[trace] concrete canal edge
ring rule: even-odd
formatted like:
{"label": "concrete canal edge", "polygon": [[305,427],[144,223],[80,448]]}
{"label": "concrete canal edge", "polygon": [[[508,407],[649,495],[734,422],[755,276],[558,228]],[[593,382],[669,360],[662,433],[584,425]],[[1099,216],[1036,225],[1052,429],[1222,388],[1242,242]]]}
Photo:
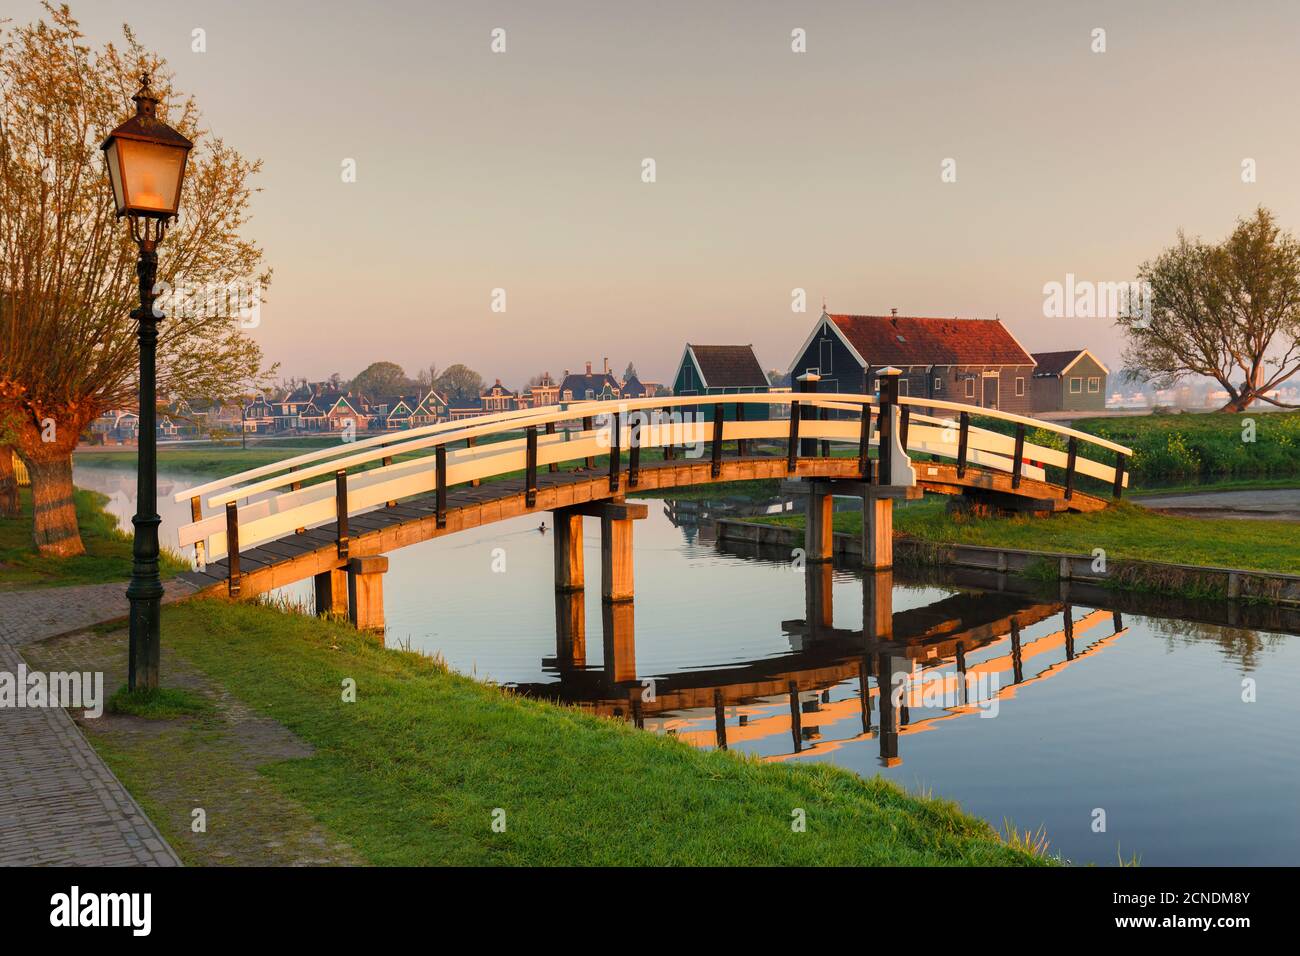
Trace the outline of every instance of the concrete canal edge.
{"label": "concrete canal edge", "polygon": [[[1108,559],[1104,571],[1094,570],[1095,557],[1088,555],[922,541],[907,537],[896,537],[893,545],[896,565],[931,565],[1041,575],[1047,579],[1088,582],[1128,590],[1152,590],[1194,596],[1300,608],[1300,575],[1250,570],[1189,565],[1129,559]],[[715,523],[717,540],[791,549],[804,545],[804,532],[800,529],[735,519],[717,519]],[[862,558],[862,537],[840,532],[834,534],[834,557],[848,559]]]}

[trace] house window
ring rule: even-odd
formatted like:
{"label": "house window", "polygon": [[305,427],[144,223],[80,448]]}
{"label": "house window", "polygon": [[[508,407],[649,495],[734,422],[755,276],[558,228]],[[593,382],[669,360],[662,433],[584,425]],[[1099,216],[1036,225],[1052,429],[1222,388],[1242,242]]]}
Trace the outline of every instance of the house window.
{"label": "house window", "polygon": [[942,394],[944,385],[943,378],[936,376],[933,383],[933,390],[935,394]]}
{"label": "house window", "polygon": [[1092,393],[1098,393],[1100,390],[1100,378],[1096,376],[1091,376],[1088,380],[1087,392]]}
{"label": "house window", "polygon": [[1017,377],[1015,380],[1015,395],[1018,397],[1023,397],[1025,393],[1025,381],[1024,377]]}
{"label": "house window", "polygon": [[820,344],[820,352],[821,374],[826,374],[832,372],[832,343],[828,340],[823,340]]}
{"label": "house window", "polygon": [[973,377],[967,377],[965,381],[965,398],[974,398],[975,394],[975,383]]}
{"label": "house window", "polygon": [[694,389],[693,372],[691,367],[689,364],[684,367],[683,382],[683,389]]}
{"label": "house window", "polygon": [[905,377],[900,377],[899,384],[899,397],[905,397],[909,395],[909,380]]}
{"label": "house window", "polygon": [[1071,377],[1069,383],[1069,390],[1071,394],[1078,394],[1082,393],[1082,377]]}

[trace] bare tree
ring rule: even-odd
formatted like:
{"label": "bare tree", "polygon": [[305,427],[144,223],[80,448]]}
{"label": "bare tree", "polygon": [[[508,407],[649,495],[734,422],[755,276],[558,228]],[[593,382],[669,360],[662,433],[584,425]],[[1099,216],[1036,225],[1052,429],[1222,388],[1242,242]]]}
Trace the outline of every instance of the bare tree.
{"label": "bare tree", "polygon": [[1219,245],[1188,239],[1180,230],[1177,244],[1142,266],[1137,276],[1147,287],[1145,309],[1131,308],[1117,320],[1129,339],[1124,353],[1125,373],[1165,389],[1188,375],[1204,375],[1217,381],[1230,396],[1223,411],[1242,411],[1258,400],[1292,408],[1267,394],[1300,370],[1300,243],[1276,224],[1273,214],[1261,206],[1250,219],[1241,219],[1230,236]]}
{"label": "bare tree", "polygon": [[422,391],[426,391],[434,385],[440,374],[440,372],[435,363],[430,363],[426,368],[422,368],[417,374],[415,381]]}
{"label": "bare tree", "polygon": [[[153,72],[162,117],[197,144],[191,155],[179,219],[162,248],[158,281],[178,290],[261,289],[269,280],[259,247],[241,236],[252,190],[249,181],[259,168],[201,127],[195,102],[176,93],[161,62],[142,49],[124,26],[124,50],[110,44],[96,52],[88,46],[68,8],[45,4],[48,20],[0,31],[0,414],[33,482],[35,544],[44,554],[71,555],[83,552],[72,499],[71,456],[81,434],[98,414],[115,406],[137,406],[137,358],[134,319],[136,249],[114,211],[99,145],[127,114],[143,68]],[[159,394],[224,396],[265,375],[260,350],[231,317],[209,300],[194,314],[162,323],[158,346]]]}

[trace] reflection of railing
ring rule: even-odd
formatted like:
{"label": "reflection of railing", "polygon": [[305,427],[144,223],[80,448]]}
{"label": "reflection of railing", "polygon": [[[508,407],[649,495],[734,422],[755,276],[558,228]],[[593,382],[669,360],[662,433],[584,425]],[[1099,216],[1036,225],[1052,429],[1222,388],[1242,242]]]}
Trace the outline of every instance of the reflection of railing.
{"label": "reflection of railing", "polygon": [[[868,572],[863,579],[864,629],[849,630],[832,627],[832,566],[823,564],[807,570],[806,618],[781,622],[795,650],[792,654],[650,677],[637,674],[634,606],[602,609],[603,666],[588,666],[583,595],[556,593],[556,657],[547,664],[560,677],[557,683],[516,685],[517,690],[644,726],[650,720],[694,745],[726,747],[790,734],[792,748],[767,759],[782,760],[810,752],[824,753],[855,741],[878,739],[882,761],[888,766],[899,762],[899,738],[935,729],[947,721],[977,713],[1015,697],[1017,690],[1054,676],[1078,660],[1098,652],[1126,632],[1119,612],[1095,609],[1076,621],[1071,605],[996,592],[956,592],[928,605],[893,611],[893,574]],[[834,739],[824,740],[826,729],[849,718],[858,718],[862,729]],[[1025,630],[1060,614],[1060,628],[1028,640],[1021,639]],[[858,693],[835,702],[828,695],[831,687],[856,680]],[[1110,622],[1110,632],[1082,646],[1083,635]],[[936,706],[932,699],[936,682],[944,687],[943,701]],[[939,711],[916,719],[914,710]]]}
{"label": "reflection of railing", "polygon": [[[211,557],[259,543],[337,519],[340,554],[346,553],[348,515],[417,495],[435,494],[440,527],[445,510],[448,486],[523,472],[529,508],[535,502],[538,470],[577,461],[592,469],[596,456],[609,455],[610,493],[637,488],[641,449],[660,448],[668,459],[684,446],[710,447],[714,478],[720,473],[724,442],[735,442],[742,456],[755,440],[785,440],[789,472],[794,473],[801,443],[816,440],[856,445],[863,480],[880,477],[867,456],[871,445],[880,446],[881,421],[889,423],[885,437],[896,436],[905,450],[955,459],[959,480],[970,466],[1010,474],[1012,489],[1019,489],[1023,480],[1046,481],[1040,462],[1066,469],[1065,498],[1071,498],[1076,473],[1112,483],[1117,496],[1128,481],[1123,466],[1130,449],[1062,426],[984,408],[977,413],[1016,424],[1015,437],[970,425],[968,407],[927,399],[901,398],[897,407],[866,394],[764,393],[759,394],[641,399],[624,402],[584,402],[511,412],[424,427],[318,450],[178,492],[175,501],[190,500],[193,521],[179,529],[180,546],[192,545]],[[1027,425],[1067,437],[1068,453],[1025,441]],[[1116,452],[1116,465],[1106,465],[1078,455],[1080,440]],[[745,415],[753,407],[790,409],[789,420]],[[912,411],[922,408],[960,412],[954,422]],[[581,421],[580,428],[558,431],[558,424]],[[887,464],[893,442],[887,439],[882,454]],[[205,518],[202,505],[223,510]],[[333,476],[333,483],[306,483]],[[397,457],[420,455],[404,462]]]}

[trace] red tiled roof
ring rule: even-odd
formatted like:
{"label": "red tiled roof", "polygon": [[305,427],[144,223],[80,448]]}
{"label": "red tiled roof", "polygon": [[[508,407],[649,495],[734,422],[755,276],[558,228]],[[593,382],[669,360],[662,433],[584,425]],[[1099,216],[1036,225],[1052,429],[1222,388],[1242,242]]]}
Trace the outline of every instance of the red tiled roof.
{"label": "red tiled roof", "polygon": [[688,344],[688,348],[693,352],[707,387],[712,388],[741,387],[764,387],[768,385],[768,380],[750,345],[700,345]]}
{"label": "red tiled roof", "polygon": [[833,314],[828,316],[870,366],[966,365],[1034,365],[1032,359],[998,320]]}

